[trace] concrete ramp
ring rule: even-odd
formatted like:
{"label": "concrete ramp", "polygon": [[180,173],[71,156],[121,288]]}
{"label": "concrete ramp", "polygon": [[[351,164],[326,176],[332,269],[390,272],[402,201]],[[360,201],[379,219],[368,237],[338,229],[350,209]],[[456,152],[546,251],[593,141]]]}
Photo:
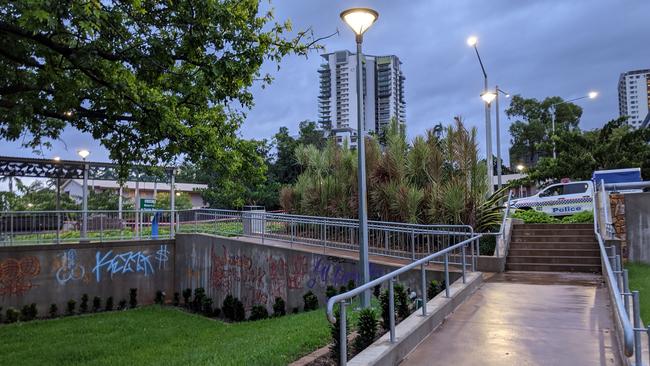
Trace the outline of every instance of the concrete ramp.
{"label": "concrete ramp", "polygon": [[613,329],[611,307],[607,291],[600,276],[586,274],[509,272],[492,276],[442,324],[418,345],[404,360],[400,365],[461,365],[465,366],[516,365],[586,365],[622,365]]}

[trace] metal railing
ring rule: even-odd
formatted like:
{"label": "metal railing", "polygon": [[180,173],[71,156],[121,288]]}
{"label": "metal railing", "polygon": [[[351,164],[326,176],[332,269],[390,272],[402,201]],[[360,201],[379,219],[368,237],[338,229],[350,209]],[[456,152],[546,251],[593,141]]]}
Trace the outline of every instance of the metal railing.
{"label": "metal railing", "polygon": [[[394,282],[396,277],[420,266],[421,282],[420,288],[421,310],[423,316],[427,316],[427,290],[426,265],[441,257],[444,265],[445,289],[445,295],[448,299],[450,295],[449,265],[453,256],[459,258],[462,275],[462,282],[466,283],[467,262],[466,258],[467,250],[473,248],[483,234],[472,234],[470,238],[428,255],[396,270],[342,294],[336,295],[330,298],[327,303],[326,313],[328,320],[332,323],[336,323],[337,319],[334,315],[334,306],[337,302],[340,307],[339,313],[340,327],[339,343],[340,347],[340,365],[347,365],[347,345],[346,308],[348,301],[366,291],[370,291],[376,286],[388,283],[389,319],[389,339],[391,343],[395,343],[395,315],[394,292]],[[473,265],[471,271],[475,271]]]}
{"label": "metal railing", "polygon": [[505,228],[507,219],[510,214],[511,203],[512,197],[512,191],[510,191],[507,199],[503,217],[499,231],[492,233],[493,232],[481,233],[485,236],[494,236],[497,238],[495,248],[495,253],[496,257],[500,257],[500,251],[499,247],[498,238],[500,237],[504,245],[504,258],[508,253],[508,247],[505,236],[506,235]]}

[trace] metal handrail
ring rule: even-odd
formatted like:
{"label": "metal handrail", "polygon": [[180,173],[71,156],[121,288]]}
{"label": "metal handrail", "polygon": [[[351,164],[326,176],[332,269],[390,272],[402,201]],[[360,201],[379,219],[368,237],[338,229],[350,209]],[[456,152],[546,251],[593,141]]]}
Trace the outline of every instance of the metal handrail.
{"label": "metal handrail", "polygon": [[[505,245],[505,227],[506,221],[509,216],[511,206],[512,192],[513,191],[509,191],[508,197],[501,225],[499,231],[492,233],[493,232],[481,233],[487,236],[487,235],[501,237]],[[500,257],[499,246],[497,241],[495,248],[496,257]],[[505,251],[505,255],[507,255],[508,249],[504,247]]]}
{"label": "metal handrail", "polygon": [[601,261],[605,270],[605,274],[607,277],[610,290],[613,294],[615,305],[615,311],[623,329],[623,343],[625,356],[631,357],[635,352],[635,343],[635,331],[629,318],[628,313],[622,299],[623,294],[619,287],[619,280],[616,278],[609,259],[610,257],[606,249],[605,245],[598,228],[598,214],[594,190],[592,193],[592,202],[594,202],[594,232],[598,242],[601,256]]}
{"label": "metal handrail", "polygon": [[462,267],[462,281],[466,284],[466,246],[471,245],[480,238],[483,234],[476,234],[468,239],[422,258],[369,282],[344,293],[333,296],[328,300],[326,310],[326,316],[331,323],[336,323],[337,320],[333,312],[334,304],[339,303],[340,307],[341,330],[339,342],[340,347],[340,365],[346,365],[347,359],[347,347],[346,318],[345,307],[347,303],[346,301],[385,282],[389,282],[389,322],[390,342],[395,343],[395,323],[393,285],[394,278],[419,266],[421,271],[422,301],[422,315],[427,316],[427,287],[425,266],[437,257],[444,256],[445,293],[446,297],[450,297],[449,264],[449,253],[457,249],[461,249]]}

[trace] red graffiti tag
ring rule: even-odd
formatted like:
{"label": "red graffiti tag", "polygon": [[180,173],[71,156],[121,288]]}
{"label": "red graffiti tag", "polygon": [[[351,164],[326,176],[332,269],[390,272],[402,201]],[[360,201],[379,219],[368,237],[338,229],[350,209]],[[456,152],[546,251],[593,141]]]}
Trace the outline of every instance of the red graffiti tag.
{"label": "red graffiti tag", "polygon": [[288,272],[288,289],[303,289],[305,276],[308,274],[308,264],[307,257],[303,255],[294,255],[289,258]]}
{"label": "red graffiti tag", "polygon": [[34,286],[31,281],[34,277],[40,273],[40,263],[37,257],[29,256],[19,260],[10,258],[0,262],[0,295],[22,295]]}

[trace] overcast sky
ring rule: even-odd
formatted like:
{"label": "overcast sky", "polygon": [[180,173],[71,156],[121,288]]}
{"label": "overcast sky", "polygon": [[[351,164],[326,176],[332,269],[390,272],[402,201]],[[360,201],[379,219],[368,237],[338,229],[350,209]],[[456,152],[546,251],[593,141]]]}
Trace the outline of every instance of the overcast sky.
{"label": "overcast sky", "polygon": [[[354,36],[340,20],[339,13],[347,7],[364,6],[375,8],[380,14],[379,20],[364,38],[364,52],[377,55],[394,54],[401,59],[406,78],[407,126],[409,138],[421,134],[437,122],[449,123],[456,114],[462,116],[469,126],[478,126],[482,150],[485,142],[483,106],[479,97],[484,82],[475,54],[466,44],[466,38],[471,35],[479,36],[479,49],[487,70],[491,86],[497,84],[509,93],[538,98],[557,95],[567,99],[584,95],[592,89],[601,93],[597,100],[584,100],[580,102],[584,109],[581,127],[587,129],[601,126],[605,122],[618,116],[617,83],[620,72],[650,67],[650,0],[546,0],[542,1],[502,0],[483,1],[457,0],[362,1],[304,0],[277,0],[272,3],[278,20],[291,19],[296,30],[312,27],[316,36],[323,36],[339,30],[340,34],[324,41],[327,52],[354,48]],[[282,126],[287,126],[296,134],[299,121],[317,119],[318,68],[323,60],[317,52],[307,57],[288,57],[283,61],[279,73],[271,63],[263,68],[275,77],[274,83],[264,89],[254,88],[255,106],[248,114],[242,133],[245,138],[270,138]],[[83,147],[92,150],[91,161],[105,161],[108,153],[89,137],[70,128],[63,133],[62,142],[55,142],[52,151],[44,151],[44,157],[59,155],[64,158],[77,159],[75,151]],[[0,154],[14,156],[36,156],[28,149],[19,148],[19,143],[4,143],[0,144]],[[502,115],[502,155],[507,159],[509,121]],[[505,100],[501,109],[508,107]]]}

